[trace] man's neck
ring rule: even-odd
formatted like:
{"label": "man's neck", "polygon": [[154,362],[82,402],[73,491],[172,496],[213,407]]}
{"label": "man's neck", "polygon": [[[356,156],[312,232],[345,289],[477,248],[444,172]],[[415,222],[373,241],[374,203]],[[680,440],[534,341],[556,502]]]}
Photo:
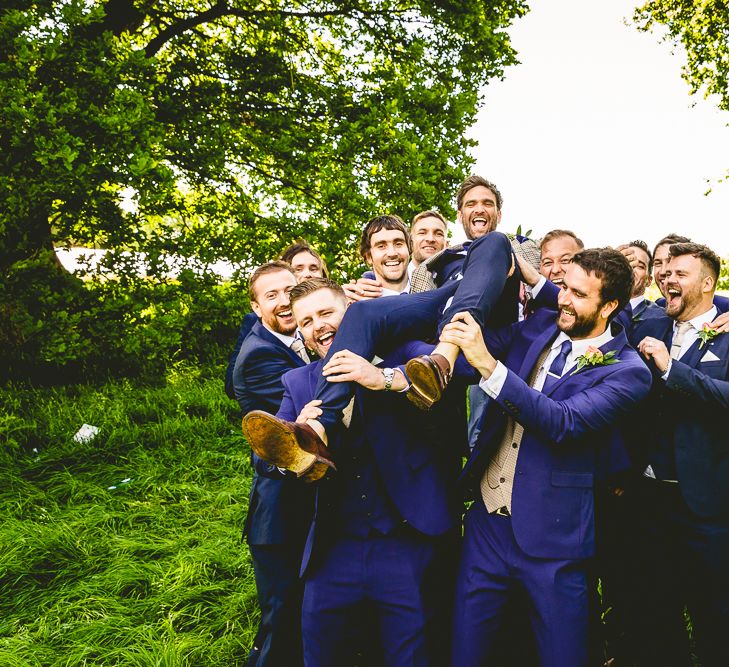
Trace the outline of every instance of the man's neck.
{"label": "man's neck", "polygon": [[573,341],[588,340],[592,339],[597,338],[603,335],[607,330],[608,322],[601,329],[597,328],[593,329],[589,334],[583,336],[577,337],[567,336]]}
{"label": "man's neck", "polygon": [[679,317],[675,318],[677,322],[688,322],[706,313],[714,307],[713,299],[715,295],[712,293],[709,299],[703,299],[692,308],[681,313]]}
{"label": "man's neck", "polygon": [[378,281],[381,283],[382,287],[393,291],[398,293],[403,291],[407,288],[409,281],[409,277],[406,271],[402,279],[396,282],[387,280],[379,275],[375,274]]}

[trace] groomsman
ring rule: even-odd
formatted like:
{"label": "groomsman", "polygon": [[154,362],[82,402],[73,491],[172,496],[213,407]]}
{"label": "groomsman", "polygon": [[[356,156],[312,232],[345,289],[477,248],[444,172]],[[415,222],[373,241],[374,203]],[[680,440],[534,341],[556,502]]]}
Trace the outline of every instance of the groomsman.
{"label": "groomsman", "polygon": [[526,320],[503,330],[486,331],[485,344],[480,328],[469,313],[459,313],[444,328],[440,339],[458,346],[482,377],[481,386],[493,399],[486,414],[483,431],[461,477],[474,503],[466,514],[463,553],[457,580],[452,667],[475,667],[489,663],[506,603],[516,590],[526,591],[530,602],[530,617],[543,667],[584,667],[588,653],[588,564],[595,552],[593,488],[622,451],[621,436],[614,425],[647,395],[651,376],[619,328],[613,333],[608,323],[629,299],[633,278],[628,262],[618,250],[602,249],[580,251],[566,269],[557,313],[543,308]]}
{"label": "groomsman", "polygon": [[640,419],[648,421],[642,432],[646,449],[642,493],[635,504],[641,512],[644,541],[639,552],[642,568],[636,580],[644,584],[635,620],[640,665],[683,666],[692,665],[683,609],[689,610],[695,650],[703,667],[729,666],[729,440],[726,433],[729,416],[729,337],[709,327],[718,312],[713,298],[720,269],[720,258],[706,246],[692,243],[671,244],[665,272],[664,291],[667,301],[664,317],[637,322],[632,336],[654,376],[654,387]]}
{"label": "groomsman", "polygon": [[[253,455],[254,472],[244,533],[251,553],[261,616],[260,625],[247,663],[247,667],[295,667],[302,664],[300,622],[302,588],[298,576],[306,533],[313,509],[313,491],[292,477],[286,477],[272,466]],[[253,410],[278,411],[283,395],[282,374],[309,362],[303,343],[296,335],[296,324],[291,311],[289,293],[297,281],[288,262],[277,261],[265,264],[255,270],[249,280],[250,302],[257,319],[243,341],[235,364],[232,378],[236,397],[244,415]]]}

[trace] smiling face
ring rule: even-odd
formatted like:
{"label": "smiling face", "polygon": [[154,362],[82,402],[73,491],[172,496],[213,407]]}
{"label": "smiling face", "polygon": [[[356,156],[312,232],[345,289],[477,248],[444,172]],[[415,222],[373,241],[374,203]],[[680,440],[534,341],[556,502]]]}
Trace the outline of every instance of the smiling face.
{"label": "smiling face", "polygon": [[683,255],[676,257],[671,257],[666,267],[665,289],[667,302],[665,310],[667,315],[679,321],[688,321],[708,310],[712,305],[714,286],[714,279],[704,271],[701,260],[691,255]]}
{"label": "smiling face", "polygon": [[307,348],[317,353],[320,358],[324,358],[330,347],[346,310],[346,298],[330,289],[324,288],[316,291],[295,301],[293,308],[294,316]]}
{"label": "smiling face", "polygon": [[666,297],[665,288],[665,280],[667,267],[669,259],[669,252],[670,244],[664,244],[659,246],[655,249],[653,267],[653,279],[664,297]]}
{"label": "smiling face", "polygon": [[323,268],[321,262],[313,255],[307,251],[303,251],[296,254],[291,260],[291,265],[298,282],[302,282],[310,278],[323,276]]}
{"label": "smiling face", "polygon": [[461,207],[458,212],[458,217],[462,224],[465,233],[468,239],[475,240],[495,230],[501,219],[501,212],[498,208],[496,195],[488,188],[478,184],[465,193]]}
{"label": "smiling face", "polygon": [[542,245],[540,253],[540,273],[546,278],[561,287],[566,269],[572,261],[572,257],[582,249],[572,236],[565,235],[556,237]]}
{"label": "smiling face", "polygon": [[556,323],[559,329],[575,340],[595,337],[603,333],[607,326],[609,316],[618,305],[618,301],[609,301],[603,305],[601,295],[602,281],[592,273],[587,273],[582,267],[571,263],[566,269],[558,299],[559,315]]}
{"label": "smiling face", "polygon": [[289,292],[297,283],[296,279],[290,270],[282,269],[261,275],[255,282],[252,289],[253,295],[251,306],[256,315],[261,318],[262,323],[270,330],[285,335],[293,335],[296,329],[296,323],[292,314],[289,301]]}
{"label": "smiling face", "polygon": [[382,229],[370,235],[370,246],[365,258],[367,264],[371,266],[377,278],[383,286],[393,289],[404,287],[403,283],[407,281],[407,267],[409,260],[409,251],[406,237],[402,231],[395,229]]}
{"label": "smiling face", "polygon": [[636,264],[633,268],[634,280],[631,298],[637,297],[643,295],[652,281],[652,277],[649,271],[650,259],[647,253],[643,248],[636,246],[631,246],[636,256]]}
{"label": "smiling face", "polygon": [[447,232],[445,223],[437,217],[430,216],[419,219],[412,225],[411,232],[413,247],[412,259],[417,265],[444,249],[446,245]]}

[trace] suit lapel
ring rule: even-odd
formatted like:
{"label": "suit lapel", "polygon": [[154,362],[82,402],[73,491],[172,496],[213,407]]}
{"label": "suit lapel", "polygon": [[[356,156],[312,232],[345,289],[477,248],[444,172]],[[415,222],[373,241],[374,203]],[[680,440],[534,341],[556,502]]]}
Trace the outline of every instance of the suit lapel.
{"label": "suit lapel", "polygon": [[556,324],[545,329],[533,342],[528,349],[522,361],[518,374],[523,380],[527,381],[541,353],[554,339],[558,333]]}
{"label": "suit lapel", "polygon": [[258,336],[269,342],[278,346],[286,352],[296,364],[297,367],[305,365],[305,363],[301,357],[264,327],[261,322],[258,322],[253,326]]}

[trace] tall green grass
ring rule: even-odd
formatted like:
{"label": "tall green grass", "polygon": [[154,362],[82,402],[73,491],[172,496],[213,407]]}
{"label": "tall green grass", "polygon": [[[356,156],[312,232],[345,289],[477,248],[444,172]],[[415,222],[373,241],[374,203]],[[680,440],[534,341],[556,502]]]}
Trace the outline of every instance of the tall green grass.
{"label": "tall green grass", "polygon": [[[156,387],[137,386],[129,381],[112,382],[98,387],[82,385],[40,390],[15,387],[0,388],[0,665],[73,666],[77,665],[186,666],[243,665],[258,620],[253,577],[248,552],[241,538],[250,481],[248,456],[237,418],[237,406],[223,395],[220,369],[177,368]],[[73,435],[83,423],[97,425],[101,433],[88,443],[74,442]]]}

